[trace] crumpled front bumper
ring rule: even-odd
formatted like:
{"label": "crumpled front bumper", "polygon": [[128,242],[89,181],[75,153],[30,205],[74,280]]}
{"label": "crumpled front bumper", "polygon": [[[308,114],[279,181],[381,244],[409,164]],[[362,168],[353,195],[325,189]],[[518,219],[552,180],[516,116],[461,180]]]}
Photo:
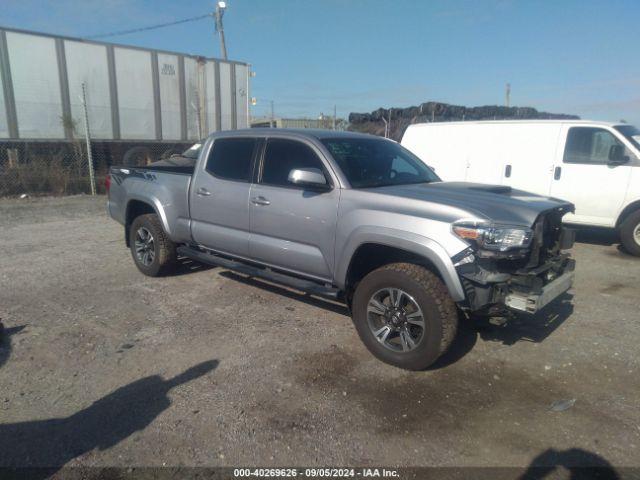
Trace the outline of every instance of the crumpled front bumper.
{"label": "crumpled front bumper", "polygon": [[575,261],[566,255],[561,255],[530,271],[508,273],[484,266],[469,264],[457,267],[466,295],[465,302],[459,304],[463,309],[474,312],[478,312],[503,308],[529,313],[535,313],[558,298],[572,287],[574,278]]}
{"label": "crumpled front bumper", "polygon": [[521,291],[509,292],[506,296],[504,302],[506,306],[514,310],[530,313],[534,313],[540,310],[566,292],[572,287],[575,275],[575,271],[571,270],[564,273],[546,285],[544,285],[539,293],[531,293],[527,294]]}
{"label": "crumpled front bumper", "polygon": [[533,227],[534,234],[531,245],[527,251],[502,252],[498,253],[478,250],[471,253],[463,252],[464,258],[457,258],[455,263],[466,297],[461,307],[473,312],[489,312],[506,308],[527,313],[535,313],[559,297],[572,287],[574,278],[575,262],[568,252],[575,242],[575,231],[562,226],[561,219],[564,212],[548,212],[540,215]]}

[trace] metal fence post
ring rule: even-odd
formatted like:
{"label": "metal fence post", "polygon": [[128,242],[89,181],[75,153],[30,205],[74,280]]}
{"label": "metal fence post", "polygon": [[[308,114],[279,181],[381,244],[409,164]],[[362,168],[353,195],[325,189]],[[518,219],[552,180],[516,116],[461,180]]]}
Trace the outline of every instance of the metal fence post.
{"label": "metal fence post", "polygon": [[83,111],[85,132],[85,137],[86,143],[88,164],[90,179],[91,195],[96,195],[96,190],[95,181],[94,170],[91,146],[90,140],[90,136],[88,112],[86,101],[86,87],[84,81],[82,84],[82,95],[81,99],[83,107]]}

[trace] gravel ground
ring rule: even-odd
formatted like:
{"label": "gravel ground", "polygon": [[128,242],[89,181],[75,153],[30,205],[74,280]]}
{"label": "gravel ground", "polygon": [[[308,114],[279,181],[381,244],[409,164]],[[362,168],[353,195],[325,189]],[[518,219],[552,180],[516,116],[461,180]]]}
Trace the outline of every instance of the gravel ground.
{"label": "gravel ground", "polygon": [[525,466],[535,463],[607,464],[640,468],[639,287],[640,260],[624,255],[605,235],[582,232],[574,253],[578,263],[575,290],[543,315],[517,319],[502,327],[479,328],[467,324],[449,353],[427,372],[406,372],[378,362],[362,346],[344,307],[222,271],[186,263],[175,276],[156,280],[138,273],[123,242],[122,227],[106,216],[104,196],[0,200],[0,316],[5,328],[0,349],[0,464],[115,466],[205,465],[312,466],[376,465],[425,466]]}

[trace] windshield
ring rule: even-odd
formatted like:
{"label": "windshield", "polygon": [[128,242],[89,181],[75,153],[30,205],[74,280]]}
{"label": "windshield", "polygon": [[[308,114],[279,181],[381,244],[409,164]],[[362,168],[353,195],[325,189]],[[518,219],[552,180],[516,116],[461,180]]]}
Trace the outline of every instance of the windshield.
{"label": "windshield", "polygon": [[423,183],[440,181],[437,175],[417,157],[400,145],[389,140],[372,138],[327,138],[321,140],[330,152],[353,188],[366,188],[396,185]]}
{"label": "windshield", "polygon": [[635,126],[631,125],[619,125],[614,127],[618,131],[638,149],[640,150],[640,131]]}
{"label": "windshield", "polygon": [[198,158],[202,147],[202,143],[197,143],[193,145],[188,149],[183,152],[181,156],[188,158],[194,159]]}

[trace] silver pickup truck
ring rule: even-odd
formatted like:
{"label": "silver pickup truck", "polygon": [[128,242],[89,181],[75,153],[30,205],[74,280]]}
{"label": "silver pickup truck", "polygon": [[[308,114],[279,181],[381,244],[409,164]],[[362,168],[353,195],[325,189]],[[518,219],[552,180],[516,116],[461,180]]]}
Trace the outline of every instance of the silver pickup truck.
{"label": "silver pickup truck", "polygon": [[573,209],[573,204],[500,186],[442,182],[433,170],[396,142],[373,136],[333,131],[256,129],[216,133],[181,156],[144,167],[112,167],[108,179],[108,213],[124,226],[125,239],[140,272],[154,277],[168,272],[182,256],[277,283],[311,294],[345,302],[351,311],[355,327],[368,349],[383,361],[407,369],[425,369],[447,350],[457,332],[458,315],[507,309],[534,313],[569,289],[573,280],[574,262],[565,251],[573,247],[574,233],[561,225],[562,216]]}

